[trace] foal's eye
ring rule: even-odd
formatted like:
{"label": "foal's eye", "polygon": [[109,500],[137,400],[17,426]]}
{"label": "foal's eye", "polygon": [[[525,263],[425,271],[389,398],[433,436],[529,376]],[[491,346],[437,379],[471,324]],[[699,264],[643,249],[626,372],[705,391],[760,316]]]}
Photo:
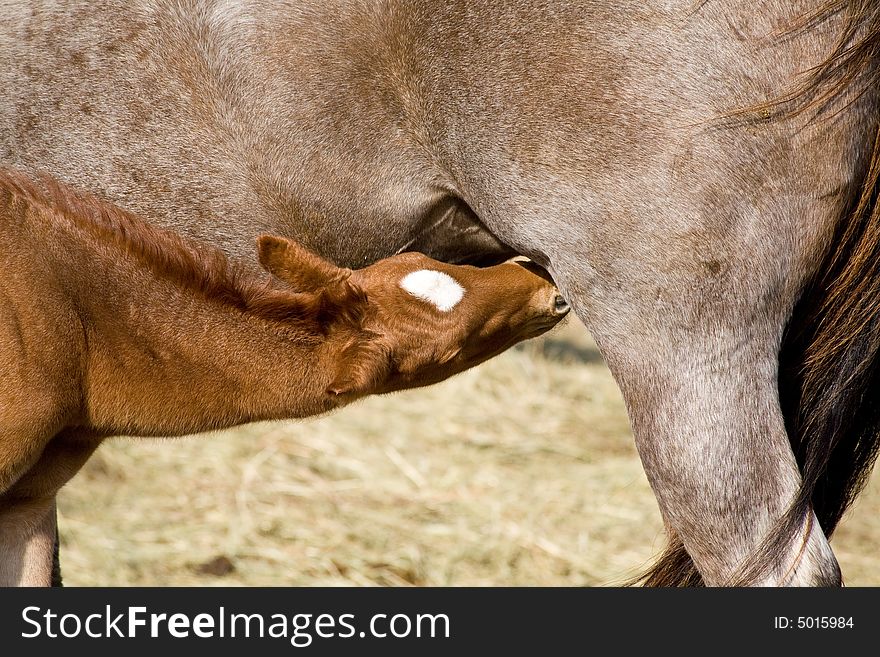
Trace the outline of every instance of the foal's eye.
{"label": "foal's eye", "polygon": [[419,270],[407,274],[400,282],[400,287],[415,297],[432,304],[441,312],[448,312],[458,304],[464,296],[465,290],[455,279],[445,273],[433,270]]}

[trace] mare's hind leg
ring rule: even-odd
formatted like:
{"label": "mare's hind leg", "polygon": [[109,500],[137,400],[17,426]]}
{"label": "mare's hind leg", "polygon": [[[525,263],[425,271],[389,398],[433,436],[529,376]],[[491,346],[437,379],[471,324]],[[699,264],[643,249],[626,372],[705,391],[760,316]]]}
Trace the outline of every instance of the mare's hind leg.
{"label": "mare's hind leg", "polygon": [[[827,585],[840,583],[838,565],[818,524],[807,522],[777,550],[761,559],[762,568],[741,579],[741,566],[757,549],[786,512],[800,485],[799,471],[791,450],[778,398],[777,369],[780,338],[794,294],[757,278],[755,271],[720,276],[726,264],[710,263],[703,270],[685,261],[670,242],[667,271],[649,271],[650,261],[626,285],[612,277],[597,279],[579,260],[563,257],[553,262],[553,274],[577,312],[594,334],[626,400],[640,456],[667,523],[682,541],[706,583],[789,584]],[[657,583],[677,583],[674,577]],[[751,285],[740,284],[751,276]]]}
{"label": "mare's hind leg", "polygon": [[[625,398],[639,453],[665,519],[708,584],[837,584],[840,578],[837,562],[819,525],[805,521],[791,532],[776,529],[798,492],[801,481],[778,398],[778,357],[784,329],[805,282],[821,259],[828,208],[818,204],[793,205],[794,192],[770,197],[738,190],[732,177],[730,196],[680,195],[671,189],[653,189],[651,176],[638,180],[635,189],[644,199],[658,199],[651,205],[612,194],[601,200],[589,196],[594,180],[566,186],[552,180],[532,179],[527,190],[543,190],[544,196],[519,195],[483,221],[506,242],[546,263],[562,292],[594,336]],[[783,544],[757,558],[762,568],[744,573],[743,566],[770,536]],[[713,160],[694,162],[695,171],[712,171]],[[616,190],[629,190],[627,180],[614,180]],[[672,577],[661,583],[678,584],[682,579]],[[578,188],[588,203],[569,191]]]}

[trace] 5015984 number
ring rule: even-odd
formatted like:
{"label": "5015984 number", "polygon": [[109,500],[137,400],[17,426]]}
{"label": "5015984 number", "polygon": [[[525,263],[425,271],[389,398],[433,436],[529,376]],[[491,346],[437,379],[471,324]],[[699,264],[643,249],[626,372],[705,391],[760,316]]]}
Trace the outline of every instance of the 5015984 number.
{"label": "5015984 number", "polygon": [[849,628],[853,628],[853,621],[852,617],[833,617],[817,616],[799,616],[796,620],[796,627],[800,629],[826,629]]}
{"label": "5015984 number", "polygon": [[777,629],[852,629],[854,625],[853,617],[817,616],[804,616],[792,617],[778,616],[774,618],[774,628]]}

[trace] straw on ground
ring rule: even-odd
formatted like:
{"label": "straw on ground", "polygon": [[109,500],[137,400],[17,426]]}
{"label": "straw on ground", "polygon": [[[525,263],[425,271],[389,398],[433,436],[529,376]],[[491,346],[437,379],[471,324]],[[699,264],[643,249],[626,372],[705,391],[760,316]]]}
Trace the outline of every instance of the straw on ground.
{"label": "straw on ground", "polygon": [[[592,585],[621,583],[645,563],[663,546],[662,527],[656,505],[636,455],[620,394],[581,324],[572,323],[438,386],[365,401],[331,416],[303,422],[254,425],[218,434],[171,441],[120,439],[105,445],[59,497],[65,583],[72,585]],[[848,585],[880,585],[880,515],[880,483],[876,477],[833,540]]]}

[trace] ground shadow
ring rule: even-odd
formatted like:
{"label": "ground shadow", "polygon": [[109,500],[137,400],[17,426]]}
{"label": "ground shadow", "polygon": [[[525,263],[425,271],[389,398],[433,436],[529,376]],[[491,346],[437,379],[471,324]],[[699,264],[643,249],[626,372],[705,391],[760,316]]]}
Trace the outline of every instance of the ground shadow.
{"label": "ground shadow", "polygon": [[595,346],[587,345],[578,345],[569,340],[550,337],[542,340],[538,344],[518,345],[518,349],[527,349],[547,360],[562,362],[573,362],[591,364],[600,364],[605,362],[599,350]]}

